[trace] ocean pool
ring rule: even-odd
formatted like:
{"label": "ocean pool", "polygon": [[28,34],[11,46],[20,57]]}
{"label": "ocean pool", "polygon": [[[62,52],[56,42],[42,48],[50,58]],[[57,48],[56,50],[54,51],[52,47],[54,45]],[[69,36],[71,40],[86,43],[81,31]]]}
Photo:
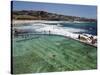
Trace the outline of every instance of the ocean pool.
{"label": "ocean pool", "polygon": [[12,48],[13,56],[13,72],[14,74],[31,73],[48,72],[70,71],[77,70],[85,70],[96,69],[97,67],[97,48],[74,40],[66,37],[55,35],[34,35],[26,37],[21,37],[13,38],[13,50]]}

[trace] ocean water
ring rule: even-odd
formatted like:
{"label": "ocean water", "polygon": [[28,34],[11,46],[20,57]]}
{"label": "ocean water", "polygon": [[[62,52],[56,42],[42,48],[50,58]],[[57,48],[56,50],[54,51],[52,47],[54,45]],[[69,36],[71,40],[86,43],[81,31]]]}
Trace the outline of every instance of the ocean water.
{"label": "ocean water", "polygon": [[[34,30],[38,29],[38,30],[43,28],[44,30],[48,28],[45,28],[46,26],[48,26],[52,28],[52,26],[55,26],[57,28],[60,29],[61,27],[63,29],[66,31],[67,30],[68,32],[75,33],[75,34],[82,34],[83,33],[97,36],[97,23],[45,23],[43,24],[41,23],[41,24],[35,24],[35,23],[20,24],[20,25],[17,25],[14,28],[24,29],[27,30],[27,31],[32,32],[33,31],[34,32]],[[42,24],[42,25],[41,24]]]}
{"label": "ocean water", "polygon": [[84,33],[88,34],[97,35],[97,23],[61,23],[61,27],[66,27],[78,29],[83,29],[85,31],[80,32],[82,31],[78,32],[74,31],[72,32],[79,33]]}

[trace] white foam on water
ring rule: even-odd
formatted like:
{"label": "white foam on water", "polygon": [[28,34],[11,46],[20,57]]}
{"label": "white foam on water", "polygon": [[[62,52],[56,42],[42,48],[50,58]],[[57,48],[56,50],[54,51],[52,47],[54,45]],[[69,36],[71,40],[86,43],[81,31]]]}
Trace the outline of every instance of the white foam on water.
{"label": "white foam on water", "polygon": [[[59,21],[35,21],[33,22],[32,23],[30,26],[23,26],[19,27],[21,26],[17,27],[20,29],[22,28],[23,29],[27,29],[34,30],[38,32],[44,33],[45,31],[48,35],[50,30],[51,35],[52,34],[56,34],[66,36],[73,38],[77,38],[79,34],[78,33],[76,34],[75,32],[84,32],[87,30],[75,28],[65,27],[61,27],[62,25],[58,23],[62,23],[60,22],[65,23],[62,21],[57,22]],[[92,35],[86,34],[90,36]],[[51,24],[54,23],[56,24]],[[45,23],[46,23],[46,24],[45,25]]]}
{"label": "white foam on water", "polygon": [[43,31],[48,32],[50,31],[51,34],[55,34],[67,36],[74,38],[77,38],[79,34],[75,34],[74,32],[81,32],[85,31],[85,30],[73,28],[65,27],[61,27],[57,25],[52,25],[44,24],[40,23],[42,24],[33,24],[33,26],[36,26],[41,25],[43,27],[39,28],[41,27],[34,29],[38,32],[45,32]]}

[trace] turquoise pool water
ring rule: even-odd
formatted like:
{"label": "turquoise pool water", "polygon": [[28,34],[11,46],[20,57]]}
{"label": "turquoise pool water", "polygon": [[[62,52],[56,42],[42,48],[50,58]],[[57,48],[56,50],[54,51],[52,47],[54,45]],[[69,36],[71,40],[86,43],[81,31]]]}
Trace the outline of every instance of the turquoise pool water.
{"label": "turquoise pool water", "polygon": [[91,46],[83,43],[81,43],[72,39],[66,38],[61,36],[49,35],[31,35],[33,36],[24,37],[20,37],[22,36],[13,39],[13,73],[31,73],[46,72],[63,71],[68,71],[79,70],[83,70],[96,69],[97,67],[97,48]]}

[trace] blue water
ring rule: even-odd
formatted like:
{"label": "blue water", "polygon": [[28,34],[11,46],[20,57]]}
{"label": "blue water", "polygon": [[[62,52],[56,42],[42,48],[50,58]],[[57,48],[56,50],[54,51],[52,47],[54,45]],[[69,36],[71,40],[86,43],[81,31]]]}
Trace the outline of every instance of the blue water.
{"label": "blue water", "polygon": [[97,35],[97,23],[61,23],[61,26],[64,27],[74,28],[77,29],[82,29],[86,31],[83,32],[76,32],[79,33],[84,33],[88,34]]}

